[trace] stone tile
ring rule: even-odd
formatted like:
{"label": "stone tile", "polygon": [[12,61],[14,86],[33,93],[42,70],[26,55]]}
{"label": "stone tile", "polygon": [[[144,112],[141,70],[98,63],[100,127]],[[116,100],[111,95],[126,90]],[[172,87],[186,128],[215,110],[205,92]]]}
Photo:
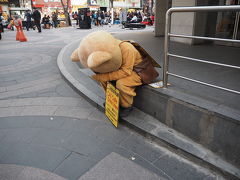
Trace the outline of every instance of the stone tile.
{"label": "stone tile", "polygon": [[50,116],[38,116],[34,117],[30,117],[34,119],[34,121],[31,127],[38,128],[56,128],[56,129],[60,127],[61,127],[62,124],[66,118],[62,117]]}
{"label": "stone tile", "polygon": [[111,143],[108,143],[87,134],[86,131],[82,131],[80,132],[73,132],[67,139],[63,145],[63,148],[65,148],[75,152],[77,152],[83,155],[95,160],[99,160],[106,156],[108,154],[112,152],[117,146]]}
{"label": "stone tile", "polygon": [[[200,137],[200,127],[199,129],[200,120],[206,116],[204,112],[200,109],[195,107],[192,105],[185,103],[183,103],[177,100],[170,100],[169,102],[172,106],[172,108],[170,116],[172,123],[172,127],[180,132],[194,140],[199,141]],[[206,117],[205,117],[206,119],[208,118]]]}
{"label": "stone tile", "polygon": [[18,175],[15,179],[22,180],[34,180],[32,179],[37,180],[66,180],[66,179],[55,174],[41,169],[30,167],[25,167]]}
{"label": "stone tile", "polygon": [[[165,178],[165,179],[172,180],[174,179],[170,176],[172,174],[168,174],[162,170],[157,167],[153,164],[137,154],[133,154],[131,158],[129,159],[131,160],[135,163],[139,165],[144,168],[148,169],[149,171],[153,172],[158,175]],[[132,159],[133,157],[134,159],[134,160]]]}
{"label": "stone tile", "polygon": [[13,99],[11,103],[11,106],[26,106],[31,105],[32,99],[33,98],[26,98],[22,99]]}
{"label": "stone tile", "polygon": [[66,138],[70,135],[71,131],[69,130],[50,129],[49,129],[41,129],[37,134],[32,140],[31,143],[33,144],[44,145],[53,146],[57,146],[61,147],[61,143],[62,145],[66,140]]}
{"label": "stone tile", "polygon": [[16,128],[12,129],[5,129],[1,131],[4,131],[5,135],[5,136],[2,140],[2,142],[13,142],[11,143],[17,142],[21,142],[30,143],[34,137],[35,136],[38,134],[39,130],[40,129],[32,128],[19,128],[15,129]]}
{"label": "stone tile", "polygon": [[89,120],[93,120],[102,121],[110,122],[106,116],[105,113],[100,111],[100,110],[97,109],[93,111],[88,117]]}
{"label": "stone tile", "polygon": [[45,88],[47,89],[36,91],[39,93],[37,94],[42,94],[51,92],[55,92],[56,87],[52,87],[48,88]]}
{"label": "stone tile", "polygon": [[89,108],[73,107],[69,107],[59,106],[56,111],[54,115],[57,116],[65,116],[78,118],[85,119],[96,109],[94,108]]}
{"label": "stone tile", "polygon": [[[137,108],[141,110],[142,110],[148,114],[149,114],[157,119],[161,122],[163,122],[165,121],[167,106],[168,98],[165,96],[161,94],[159,94],[155,91],[154,91],[150,88],[143,87],[139,87],[137,90],[137,91],[138,96],[133,100],[135,101],[134,103]],[[154,103],[154,107],[153,105]]]}
{"label": "stone tile", "polygon": [[34,121],[34,119],[30,117],[3,117],[5,118],[0,118],[0,129],[4,129],[17,128],[28,128],[32,127],[32,125]]}
{"label": "stone tile", "polygon": [[[37,97],[37,93],[35,92],[30,92],[28,93],[21,93],[23,94],[16,96],[19,98],[32,98]],[[16,95],[17,95],[17,93],[13,94]]]}
{"label": "stone tile", "polygon": [[96,136],[96,138],[102,139],[104,141],[117,144],[121,143],[122,141],[131,135],[131,132],[122,126],[121,125],[117,128],[116,128],[113,126],[99,126],[95,128],[91,135]]}
{"label": "stone tile", "polygon": [[22,144],[16,143],[10,145],[7,152],[0,158],[0,163],[7,164],[19,164],[23,165],[36,167],[42,169],[48,170],[49,171],[53,171],[70,153],[71,152],[61,149],[55,148],[51,148],[46,146],[32,145],[21,143]]}
{"label": "stone tile", "polygon": [[5,131],[5,129],[0,129],[0,143],[2,139],[6,136]]}
{"label": "stone tile", "polygon": [[17,84],[17,81],[16,80],[13,80],[9,81],[5,81],[1,82],[1,86],[8,86]]}
{"label": "stone tile", "polygon": [[56,91],[60,96],[69,97],[79,97],[79,95],[69,86],[68,86],[65,82],[61,84],[56,87]]}
{"label": "stone tile", "polygon": [[193,163],[187,162],[187,161],[180,158],[177,158],[173,156],[164,155],[166,156],[161,157],[159,160],[154,163],[154,165],[168,174],[170,174],[173,179],[184,180],[193,180],[191,179],[198,180],[198,179],[200,180],[204,179],[208,174],[203,172],[200,167],[194,166],[193,167]]}
{"label": "stone tile", "polygon": [[24,166],[8,165],[2,165],[1,163],[0,168],[0,179],[3,180],[13,180],[17,178],[19,179],[18,177],[20,173],[24,170]]}
{"label": "stone tile", "polygon": [[8,91],[7,90],[7,88],[5,87],[0,87],[0,93]]}
{"label": "stone tile", "polygon": [[143,180],[149,179],[154,180],[164,180],[165,178],[159,176],[147,170],[127,159],[126,159],[119,155],[115,153],[112,153],[106,157],[102,160],[95,166],[89,171],[80,178],[79,180],[100,179],[123,180],[121,179],[128,180],[136,180],[134,179]]}
{"label": "stone tile", "polygon": [[87,157],[74,153],[72,153],[69,157],[62,162],[54,171],[54,173],[64,177],[69,180],[75,180],[79,178],[81,176],[87,171],[93,167],[96,163],[97,162]]}
{"label": "stone tile", "polygon": [[51,97],[47,100],[46,104],[51,106],[55,105],[62,106],[77,106],[81,100],[80,98],[62,97]]}
{"label": "stone tile", "polygon": [[48,91],[50,92],[41,93],[37,93],[37,96],[40,97],[59,97],[59,95],[54,91]]}
{"label": "stone tile", "polygon": [[0,117],[17,116],[20,115],[24,109],[24,107],[6,107],[4,108],[0,108]]}
{"label": "stone tile", "polygon": [[154,144],[149,141],[151,140],[146,140],[146,139],[138,135],[132,135],[120,144],[122,146],[127,149],[132,151],[141,156],[147,160],[151,162],[155,161],[155,160],[164,155],[164,151]]}
{"label": "stone tile", "polygon": [[214,126],[212,134],[211,141],[208,146],[212,151],[221,156],[225,158],[232,163],[238,166],[240,166],[240,138],[239,140],[240,134],[240,128],[239,121],[235,121],[235,122],[223,117],[218,117],[216,116],[211,119],[212,122],[214,122]]}
{"label": "stone tile", "polygon": [[88,135],[93,134],[93,133],[97,127],[103,126],[107,126],[111,128],[110,124],[104,123],[106,122],[97,121],[93,121],[86,119],[66,118],[64,122],[59,129],[63,129],[77,131],[86,131]]}
{"label": "stone tile", "polygon": [[0,141],[1,144],[0,149],[0,160],[1,162],[1,158],[8,152],[8,150],[12,145],[13,144],[15,143],[10,143],[2,142]]}
{"label": "stone tile", "polygon": [[57,109],[59,107],[55,106],[26,106],[21,114],[22,116],[37,115],[49,115],[49,116],[54,114],[54,113]]}
{"label": "stone tile", "polygon": [[77,106],[82,107],[93,107],[93,105],[83,98],[82,97]]}
{"label": "stone tile", "polygon": [[133,112],[127,117],[124,119],[128,122],[132,124],[137,127],[139,127],[144,130],[144,131],[149,132],[155,129],[157,125],[149,123],[152,121],[153,117],[149,115],[148,115],[142,111],[138,110],[140,109],[134,108]]}
{"label": "stone tile", "polygon": [[9,99],[7,100],[0,100],[0,105],[1,109],[3,107],[9,107],[11,105],[12,101],[13,100]]}

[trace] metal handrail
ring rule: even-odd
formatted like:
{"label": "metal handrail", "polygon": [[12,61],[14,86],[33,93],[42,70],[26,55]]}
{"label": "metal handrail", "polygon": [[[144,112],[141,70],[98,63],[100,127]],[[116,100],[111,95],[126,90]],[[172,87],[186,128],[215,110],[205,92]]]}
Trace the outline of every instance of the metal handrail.
{"label": "metal handrail", "polygon": [[197,12],[208,11],[206,12],[213,11],[240,11],[240,6],[238,5],[234,5],[236,6],[208,6],[186,7],[177,7],[171,8],[167,11],[166,15],[165,34],[164,55],[163,76],[163,87],[167,89],[168,79],[168,75],[187,80],[193,82],[201,84],[212,87],[230,92],[238,94],[240,94],[240,91],[238,91],[219,86],[211,84],[197,80],[186,77],[168,72],[169,62],[169,57],[175,57],[189,60],[197,62],[206,63],[216,65],[223,66],[231,68],[240,69],[240,67],[236,66],[218,63],[204,60],[200,59],[183,56],[178,55],[169,53],[169,47],[170,37],[188,38],[195,39],[201,39],[206,40],[219,41],[235,43],[240,43],[240,40],[225,39],[208,37],[196,36],[183,35],[175,34],[170,33],[171,25],[171,17],[172,13],[179,12]]}

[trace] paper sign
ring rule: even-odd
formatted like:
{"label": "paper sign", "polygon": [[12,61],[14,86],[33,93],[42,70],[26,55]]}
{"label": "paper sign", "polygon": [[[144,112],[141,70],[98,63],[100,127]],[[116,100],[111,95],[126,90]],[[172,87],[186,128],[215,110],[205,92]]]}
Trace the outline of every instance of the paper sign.
{"label": "paper sign", "polygon": [[107,84],[106,95],[105,112],[106,115],[115,127],[119,126],[118,125],[119,113],[119,90],[114,87],[111,83],[109,83]]}
{"label": "paper sign", "polygon": [[[162,88],[163,86],[163,81],[158,81],[160,82],[157,82],[149,84],[148,85],[154,88]],[[167,85],[169,86],[171,84],[168,83]]]}

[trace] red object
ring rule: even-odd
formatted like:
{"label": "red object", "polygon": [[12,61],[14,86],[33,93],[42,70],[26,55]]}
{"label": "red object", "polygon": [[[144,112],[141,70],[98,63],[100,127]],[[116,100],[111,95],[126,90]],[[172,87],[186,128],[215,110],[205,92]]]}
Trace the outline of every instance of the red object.
{"label": "red object", "polygon": [[[27,41],[27,39],[24,34],[23,31],[22,27],[22,23],[21,20],[17,19],[19,20],[14,20],[14,24],[17,29],[16,38],[17,41],[23,42]],[[18,22],[15,22],[16,21]]]}
{"label": "red object", "polygon": [[150,26],[154,24],[153,23],[149,21],[143,21],[139,23],[143,24],[148,25]]}
{"label": "red object", "polygon": [[35,4],[37,5],[33,5],[33,7],[44,7],[44,5],[42,4]]}
{"label": "red object", "polygon": [[150,20],[151,18],[153,25],[154,23],[155,18],[153,14],[151,17],[150,15]]}

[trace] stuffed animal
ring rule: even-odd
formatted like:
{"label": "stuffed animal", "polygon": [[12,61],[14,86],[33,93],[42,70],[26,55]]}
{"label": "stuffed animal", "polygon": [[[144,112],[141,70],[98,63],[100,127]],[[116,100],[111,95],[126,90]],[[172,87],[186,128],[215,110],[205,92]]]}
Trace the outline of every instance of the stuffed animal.
{"label": "stuffed animal", "polygon": [[79,47],[72,53],[71,57],[72,61],[80,61],[83,66],[90,69],[96,73],[92,78],[100,83],[106,91],[106,86],[108,81],[116,81],[116,87],[120,92],[120,106],[125,109],[129,112],[133,103],[133,97],[136,96],[135,87],[141,85],[142,83],[140,76],[133,70],[134,66],[135,66],[142,62],[142,57],[135,47],[131,43],[127,42],[121,41],[113,37],[110,33],[103,31],[97,31],[90,34],[83,39],[80,43]]}

